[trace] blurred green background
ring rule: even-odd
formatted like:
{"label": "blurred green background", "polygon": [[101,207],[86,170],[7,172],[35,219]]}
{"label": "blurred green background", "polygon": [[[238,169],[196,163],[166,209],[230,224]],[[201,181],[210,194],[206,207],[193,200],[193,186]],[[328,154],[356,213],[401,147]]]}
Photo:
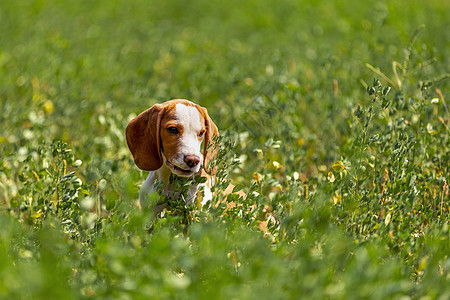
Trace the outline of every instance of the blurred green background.
{"label": "blurred green background", "polygon": [[[91,140],[123,138],[107,120],[113,118],[121,134],[130,114],[137,114],[153,104],[173,98],[187,98],[208,107],[220,130],[251,131],[255,138],[270,136],[288,138],[299,136],[316,138],[330,147],[339,142],[338,133],[348,117],[348,107],[362,101],[365,89],[360,81],[371,82],[375,75],[364,66],[367,62],[392,76],[392,61],[402,61],[407,46],[415,30],[425,23],[426,29],[421,33],[417,51],[424,56],[438,59],[432,68],[424,70],[421,78],[436,77],[450,66],[448,59],[450,2],[446,1],[371,1],[363,3],[352,1],[231,1],[224,2],[206,1],[109,1],[2,1],[1,18],[1,62],[2,136],[9,142],[16,142],[22,138],[24,121],[33,111],[42,122],[42,136],[48,139],[59,138],[82,150],[79,155],[99,153],[117,154],[124,143],[113,142],[107,146]],[[296,100],[297,107],[282,107],[285,117],[294,119],[287,133],[284,128],[246,128],[244,123],[258,127],[271,119],[248,116],[252,109],[260,109],[254,99],[259,95],[274,95],[283,87],[293,90],[293,94],[285,96]],[[55,107],[50,116],[41,111],[46,100],[50,100]],[[338,81],[339,93],[333,94],[333,80]]]}

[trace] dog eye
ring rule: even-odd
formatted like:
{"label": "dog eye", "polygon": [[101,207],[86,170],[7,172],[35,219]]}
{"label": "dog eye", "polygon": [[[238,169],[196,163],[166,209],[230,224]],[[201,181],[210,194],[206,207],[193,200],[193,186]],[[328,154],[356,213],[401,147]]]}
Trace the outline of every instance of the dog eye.
{"label": "dog eye", "polygon": [[204,135],[206,131],[204,130],[203,130],[199,132],[198,137],[202,138]]}
{"label": "dog eye", "polygon": [[173,127],[169,127],[166,129],[170,132],[168,133],[174,134],[178,134],[179,132],[178,128],[176,127],[171,126]]}

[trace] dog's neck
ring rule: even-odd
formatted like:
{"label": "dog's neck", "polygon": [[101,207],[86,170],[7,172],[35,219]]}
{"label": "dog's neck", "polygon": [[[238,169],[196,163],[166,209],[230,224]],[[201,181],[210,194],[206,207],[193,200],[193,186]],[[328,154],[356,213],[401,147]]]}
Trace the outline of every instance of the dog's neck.
{"label": "dog's neck", "polygon": [[[196,198],[199,185],[203,187],[203,194],[201,198],[201,204],[205,205],[208,201],[212,199],[212,194],[210,189],[214,183],[213,177],[207,176],[207,183],[196,184],[191,178],[184,178],[173,175],[169,168],[163,164],[160,168],[154,171],[150,171],[148,176],[141,188],[139,194],[139,200],[141,207],[147,207],[149,203],[146,200],[147,195],[153,193],[151,192],[159,191],[171,199],[177,199],[184,191],[184,198],[187,205],[193,204]],[[171,176],[175,177],[175,179],[183,181],[183,179],[192,181],[187,190],[177,189],[177,182],[173,182]],[[160,189],[156,188],[160,184]],[[200,175],[200,173],[195,175]],[[178,181],[178,186],[180,185]]]}
{"label": "dog's neck", "polygon": [[194,183],[192,177],[180,177],[173,174],[167,166],[163,164],[159,169],[154,171],[155,173],[155,178],[157,181],[162,183],[162,189],[165,195],[171,198],[179,198],[183,190],[179,190],[175,188],[177,184],[175,181],[181,182],[186,181],[192,181],[187,191],[186,195],[184,195],[187,204],[192,204],[197,192],[197,188],[198,184]]}
{"label": "dog's neck", "polygon": [[171,171],[164,163],[160,168],[152,172],[156,173],[155,174],[155,180],[159,181],[159,182],[163,183],[163,187],[164,189],[168,189],[170,185],[170,181]]}

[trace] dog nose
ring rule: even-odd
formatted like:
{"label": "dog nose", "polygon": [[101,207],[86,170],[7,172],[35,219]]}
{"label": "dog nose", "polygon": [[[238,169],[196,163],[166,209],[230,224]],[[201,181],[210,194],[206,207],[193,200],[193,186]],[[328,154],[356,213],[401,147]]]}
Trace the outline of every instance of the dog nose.
{"label": "dog nose", "polygon": [[184,158],[184,162],[191,168],[192,168],[198,165],[200,161],[200,157],[196,155],[186,155]]}

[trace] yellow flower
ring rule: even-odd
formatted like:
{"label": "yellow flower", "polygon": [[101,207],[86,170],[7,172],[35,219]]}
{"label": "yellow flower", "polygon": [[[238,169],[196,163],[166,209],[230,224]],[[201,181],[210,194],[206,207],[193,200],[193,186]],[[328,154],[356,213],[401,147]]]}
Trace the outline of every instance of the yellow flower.
{"label": "yellow flower", "polygon": [[45,112],[49,115],[54,111],[54,105],[52,101],[50,100],[48,100],[44,102],[43,107]]}
{"label": "yellow flower", "polygon": [[386,216],[385,220],[385,224],[386,226],[390,223],[391,219],[391,213],[388,213]]}
{"label": "yellow flower", "polygon": [[260,173],[256,172],[255,172],[251,175],[253,175],[253,177],[256,181],[258,184],[262,179],[263,177]]}
{"label": "yellow flower", "polygon": [[277,163],[277,161],[273,161],[272,163],[275,169],[277,170],[283,167],[282,166],[278,161]]}
{"label": "yellow flower", "polygon": [[327,177],[330,182],[333,183],[335,181],[335,177],[333,173],[331,172],[329,172],[328,175],[328,177]]}
{"label": "yellow flower", "polygon": [[333,201],[335,205],[339,203],[341,201],[342,197],[341,195],[334,195],[333,197]]}
{"label": "yellow flower", "polygon": [[339,172],[343,170],[346,170],[346,168],[343,164],[342,161],[338,161],[336,162],[332,165],[332,169],[337,172]]}

